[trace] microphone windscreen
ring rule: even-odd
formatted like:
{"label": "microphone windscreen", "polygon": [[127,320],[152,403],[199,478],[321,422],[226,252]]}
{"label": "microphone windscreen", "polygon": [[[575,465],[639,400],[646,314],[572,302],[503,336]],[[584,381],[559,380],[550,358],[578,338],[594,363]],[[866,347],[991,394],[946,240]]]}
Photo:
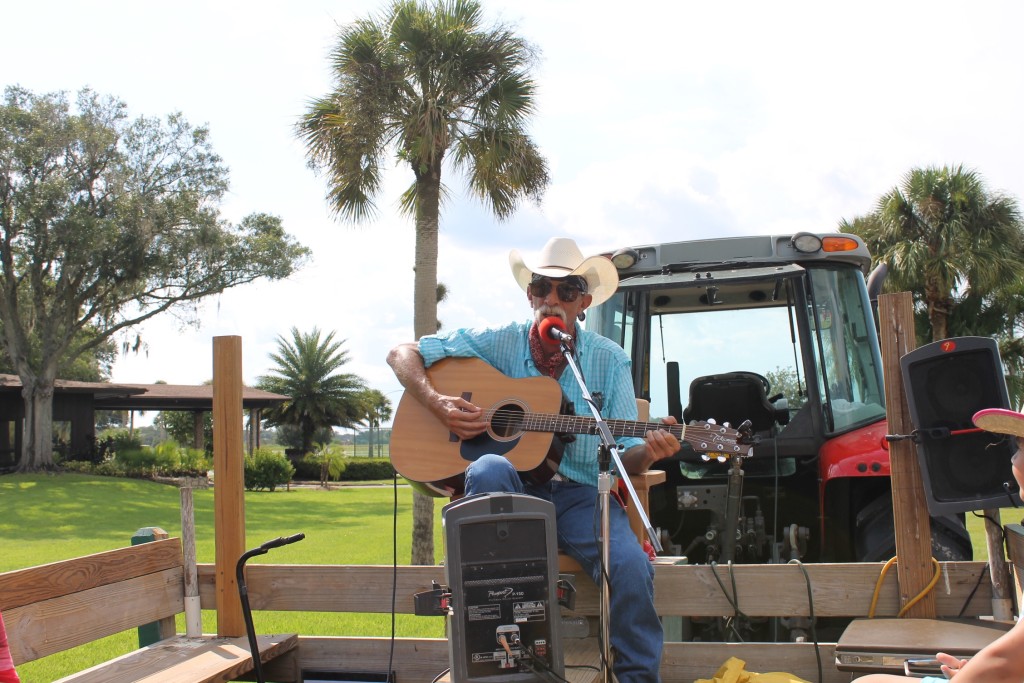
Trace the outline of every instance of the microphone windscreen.
{"label": "microphone windscreen", "polygon": [[539,327],[539,333],[542,338],[557,341],[557,337],[552,336],[551,331],[552,329],[556,329],[564,333],[567,329],[563,321],[558,316],[550,316],[541,320]]}

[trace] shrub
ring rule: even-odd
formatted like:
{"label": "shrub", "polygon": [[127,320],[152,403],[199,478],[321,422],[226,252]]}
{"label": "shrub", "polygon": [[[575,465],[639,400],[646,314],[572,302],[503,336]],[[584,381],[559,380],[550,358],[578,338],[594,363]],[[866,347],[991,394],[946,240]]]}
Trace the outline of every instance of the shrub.
{"label": "shrub", "polygon": [[179,473],[184,475],[197,476],[204,476],[212,467],[211,459],[204,450],[192,448],[183,448],[179,450]]}
{"label": "shrub", "polygon": [[211,467],[210,459],[203,450],[183,447],[173,440],[162,442],[152,447],[135,445],[131,439],[126,438],[121,440],[120,445],[114,457],[100,462],[91,462],[83,460],[71,460],[62,462],[61,466],[65,471],[108,476],[121,476],[141,478],[150,478],[155,476],[174,477],[184,476],[204,477]]}
{"label": "shrub", "polygon": [[94,463],[82,460],[66,460],[61,463],[62,469],[66,472],[89,474],[94,473]]}
{"label": "shrub", "polygon": [[346,467],[341,476],[341,480],[352,481],[359,481],[392,479],[394,475],[394,470],[389,459],[375,458],[345,458]]}
{"label": "shrub", "polygon": [[267,489],[273,492],[278,485],[288,484],[296,470],[283,454],[264,448],[259,448],[254,451],[251,457],[246,457],[244,465],[244,485],[247,490],[258,490]]}
{"label": "shrub", "polygon": [[104,435],[109,441],[110,447],[115,453],[119,453],[124,450],[136,450],[142,447],[141,440],[127,429],[110,430]]}
{"label": "shrub", "polygon": [[340,446],[328,445],[323,445],[314,452],[306,455],[304,460],[312,463],[316,467],[317,477],[323,487],[330,480],[337,481],[346,469],[343,450]]}
{"label": "shrub", "polygon": [[288,458],[295,468],[294,480],[311,481],[315,481],[319,480],[320,472],[320,464],[304,456],[299,458]]}
{"label": "shrub", "polygon": [[156,450],[152,448],[139,446],[134,448],[120,448],[116,449],[115,461],[128,477],[150,477],[157,473],[158,454]]}

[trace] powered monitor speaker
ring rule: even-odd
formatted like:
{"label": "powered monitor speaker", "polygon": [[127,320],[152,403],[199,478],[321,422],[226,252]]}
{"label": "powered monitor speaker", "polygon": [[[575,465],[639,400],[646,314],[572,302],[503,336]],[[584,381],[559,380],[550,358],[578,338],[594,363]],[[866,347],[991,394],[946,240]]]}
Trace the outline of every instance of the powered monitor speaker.
{"label": "powered monitor speaker", "polygon": [[930,514],[934,516],[977,510],[1006,507],[1021,501],[1009,462],[1015,448],[1010,438],[976,430],[972,420],[974,413],[985,408],[1009,408],[1009,400],[1001,361],[995,340],[984,337],[962,337],[942,340],[921,347],[904,355],[900,361],[911,421],[917,433],[917,452]]}
{"label": "powered monitor speaker", "polygon": [[[492,493],[463,498],[445,506],[442,511],[446,557],[446,579],[451,591],[449,647],[452,683],[565,680],[560,636],[561,614],[558,598],[558,563],[554,505],[531,495]],[[549,672],[544,678],[537,670]]]}

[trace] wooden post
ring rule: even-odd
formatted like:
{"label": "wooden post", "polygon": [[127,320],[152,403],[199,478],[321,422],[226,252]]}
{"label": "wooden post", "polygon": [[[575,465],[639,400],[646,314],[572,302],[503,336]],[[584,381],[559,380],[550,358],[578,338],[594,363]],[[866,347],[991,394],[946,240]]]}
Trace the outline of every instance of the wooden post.
{"label": "wooden post", "polygon": [[196,551],[193,493],[191,487],[182,487],[180,491],[184,577],[184,606],[186,633],[187,637],[198,637],[202,635],[202,625]]}
{"label": "wooden post", "polygon": [[992,602],[994,619],[1002,621],[1011,621],[1013,617],[1013,598],[1011,592],[1011,579],[1009,567],[1004,554],[1003,535],[1000,512],[998,508],[983,510],[985,524],[989,569],[992,585]]}
{"label": "wooden post", "polygon": [[213,338],[213,410],[215,533],[216,606],[218,635],[222,637],[238,637],[246,634],[235,571],[237,561],[245,550],[244,477],[242,425],[242,393],[241,338],[237,336],[222,336]]}
{"label": "wooden post", "polygon": [[[173,616],[164,619],[139,626],[137,630],[139,647],[146,647],[166,638],[171,637],[175,634],[176,625]],[[157,527],[145,527],[137,530],[131,538],[131,546],[166,539],[170,536],[164,529]]]}
{"label": "wooden post", "polygon": [[[931,557],[931,530],[922,477],[914,443],[908,439],[890,442],[891,482],[894,514],[900,605],[904,606],[924,589],[934,573]],[[907,435],[913,430],[899,363],[901,357],[916,348],[912,293],[907,292],[879,296],[878,308],[888,427],[888,434]],[[906,611],[905,617],[934,618],[936,614],[935,593],[931,592]]]}

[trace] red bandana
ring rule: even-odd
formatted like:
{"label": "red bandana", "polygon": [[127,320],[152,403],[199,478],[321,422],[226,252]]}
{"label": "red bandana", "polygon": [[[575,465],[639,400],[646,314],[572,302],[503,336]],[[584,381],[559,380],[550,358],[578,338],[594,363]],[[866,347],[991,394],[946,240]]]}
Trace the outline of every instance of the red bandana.
{"label": "red bandana", "polygon": [[566,363],[565,357],[560,348],[551,355],[547,355],[540,337],[537,324],[536,323],[530,327],[529,338],[529,343],[532,357],[536,367],[543,374],[556,378],[559,376]]}

